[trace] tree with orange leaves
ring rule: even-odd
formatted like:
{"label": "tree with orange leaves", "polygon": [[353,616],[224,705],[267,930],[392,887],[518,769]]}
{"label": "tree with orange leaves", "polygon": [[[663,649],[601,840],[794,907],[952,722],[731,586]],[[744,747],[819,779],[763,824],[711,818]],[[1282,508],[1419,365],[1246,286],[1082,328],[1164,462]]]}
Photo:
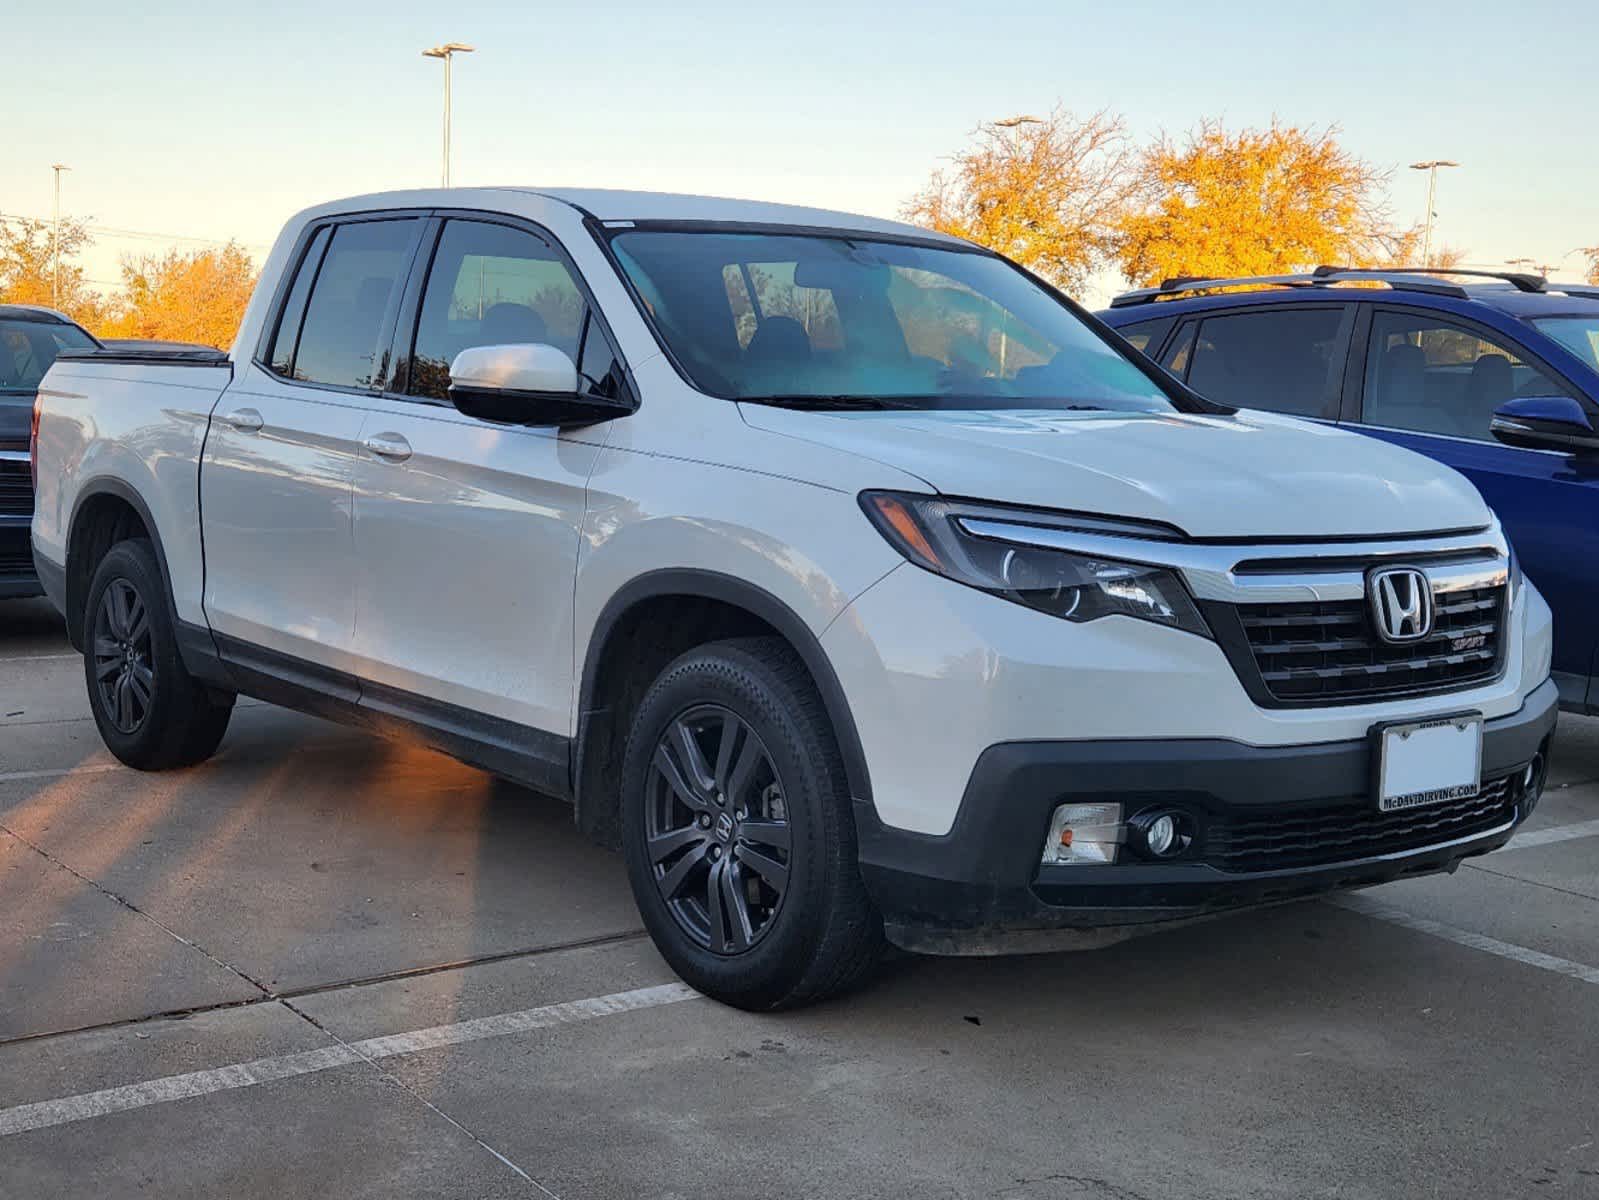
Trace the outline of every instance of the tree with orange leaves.
{"label": "tree with orange leaves", "polygon": [[1340,147],[1334,129],[1308,129],[1274,123],[1268,128],[1230,132],[1217,121],[1205,121],[1181,144],[1164,137],[1147,150],[1140,166],[1141,197],[1119,222],[1116,253],[1126,279],[1148,285],[1173,276],[1231,276],[1296,272],[1324,263],[1371,265],[1392,262],[1411,252],[1412,236],[1392,229],[1383,197],[1388,174]]}
{"label": "tree with orange leaves", "polygon": [[217,250],[177,251],[125,259],[122,265],[125,292],[115,316],[99,331],[102,336],[194,342],[225,349],[231,344],[259,275],[245,250],[231,242]]}
{"label": "tree with orange leaves", "polygon": [[977,129],[973,146],[955,156],[952,170],[935,172],[927,186],[904,207],[904,216],[912,222],[989,246],[1068,291],[1079,289],[1108,257],[1115,229],[1136,187],[1136,153],[1128,139],[1121,118],[1102,110],[1081,121],[1059,108],[1048,117],[1008,126],[988,121]]}

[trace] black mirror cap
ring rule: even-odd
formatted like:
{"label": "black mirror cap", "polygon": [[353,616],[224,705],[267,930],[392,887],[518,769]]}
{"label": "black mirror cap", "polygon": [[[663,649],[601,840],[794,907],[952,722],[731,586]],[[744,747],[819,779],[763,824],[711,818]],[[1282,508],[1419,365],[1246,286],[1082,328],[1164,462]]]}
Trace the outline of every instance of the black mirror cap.
{"label": "black mirror cap", "polygon": [[1490,422],[1490,434],[1502,443],[1520,448],[1563,451],[1569,453],[1599,453],[1599,432],[1594,429],[1582,404],[1567,396],[1521,397],[1507,402],[1495,411]]}
{"label": "black mirror cap", "polygon": [[465,415],[493,423],[531,427],[571,428],[596,424],[631,414],[637,408],[630,398],[611,398],[595,395],[519,391],[510,389],[476,388],[451,385],[448,394],[453,405]]}

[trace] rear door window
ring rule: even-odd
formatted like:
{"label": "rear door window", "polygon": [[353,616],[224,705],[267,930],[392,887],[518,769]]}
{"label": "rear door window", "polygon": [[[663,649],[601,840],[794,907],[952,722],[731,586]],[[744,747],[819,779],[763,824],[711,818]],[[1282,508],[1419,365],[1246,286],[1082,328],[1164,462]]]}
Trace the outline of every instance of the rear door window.
{"label": "rear door window", "polygon": [[1380,309],[1374,313],[1368,346],[1363,397],[1363,423],[1381,427],[1491,442],[1489,424],[1494,410],[1513,397],[1570,395],[1570,389],[1527,360],[1512,341],[1431,315]]}
{"label": "rear door window", "polygon": [[1232,406],[1260,409],[1302,417],[1331,418],[1336,415],[1339,380],[1348,349],[1348,306],[1254,310],[1207,316],[1202,321],[1189,355],[1187,383],[1208,398]]}
{"label": "rear door window", "polygon": [[1152,357],[1159,349],[1173,321],[1173,317],[1141,322],[1122,327],[1117,331],[1135,348]]}
{"label": "rear door window", "polygon": [[421,222],[416,217],[358,222],[336,226],[312,287],[289,375],[293,380],[368,391],[381,386],[382,357],[398,306],[398,294],[407,273]]}

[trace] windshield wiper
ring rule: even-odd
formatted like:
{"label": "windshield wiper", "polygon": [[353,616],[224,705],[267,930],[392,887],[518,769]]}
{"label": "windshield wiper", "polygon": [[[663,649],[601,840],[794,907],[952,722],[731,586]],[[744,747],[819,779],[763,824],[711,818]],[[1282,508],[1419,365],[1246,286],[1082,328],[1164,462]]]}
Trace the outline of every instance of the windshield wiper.
{"label": "windshield wiper", "polygon": [[914,402],[866,395],[837,394],[833,395],[790,395],[740,396],[736,399],[741,403],[752,403],[810,411],[844,410],[848,409],[865,410],[904,409],[918,407]]}

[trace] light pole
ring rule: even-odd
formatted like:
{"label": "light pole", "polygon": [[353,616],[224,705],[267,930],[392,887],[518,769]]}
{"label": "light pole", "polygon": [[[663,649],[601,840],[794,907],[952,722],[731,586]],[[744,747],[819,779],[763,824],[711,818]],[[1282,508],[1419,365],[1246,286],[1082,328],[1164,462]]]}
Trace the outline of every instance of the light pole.
{"label": "light pole", "polygon": [[52,242],[52,308],[59,308],[61,243],[60,234],[60,209],[61,173],[72,169],[64,163],[51,164],[54,175],[54,200]]}
{"label": "light pole", "polygon": [[1430,251],[1434,212],[1434,206],[1437,169],[1459,167],[1460,163],[1449,160],[1428,160],[1410,164],[1411,169],[1428,171],[1429,176],[1427,210],[1425,221],[1423,265],[1430,266]]}
{"label": "light pole", "polygon": [[442,186],[446,188],[450,186],[451,147],[451,69],[453,55],[457,53],[469,53],[474,51],[475,47],[457,42],[450,42],[422,51],[423,57],[442,59],[444,66],[444,93],[442,167]]}

